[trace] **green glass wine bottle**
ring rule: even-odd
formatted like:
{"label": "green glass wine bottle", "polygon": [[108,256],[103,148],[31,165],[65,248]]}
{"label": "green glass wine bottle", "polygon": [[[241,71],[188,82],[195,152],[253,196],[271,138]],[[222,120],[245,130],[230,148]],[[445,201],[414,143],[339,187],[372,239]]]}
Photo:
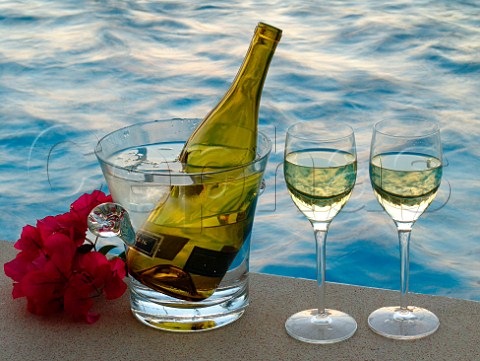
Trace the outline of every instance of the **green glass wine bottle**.
{"label": "green glass wine bottle", "polygon": [[194,171],[198,168],[202,169],[209,168],[215,169],[232,167],[248,163],[256,157],[256,150],[258,119],[258,113],[263,86],[271,60],[277,45],[281,37],[281,30],[263,23],[259,23],[243,63],[231,86],[219,103],[212,109],[193,133],[185,145],[179,158],[186,166],[186,171]]}
{"label": "green glass wine bottle", "polygon": [[158,204],[137,232],[135,243],[127,252],[127,262],[130,274],[144,285],[174,297],[191,301],[200,301],[213,294],[244,243],[250,236],[257,197],[263,173],[248,166],[256,158],[258,130],[258,114],[261,94],[268,68],[281,34],[281,30],[263,23],[259,23],[244,61],[232,85],[218,104],[203,120],[187,141],[179,157],[188,179],[184,184],[173,184],[169,192]]}

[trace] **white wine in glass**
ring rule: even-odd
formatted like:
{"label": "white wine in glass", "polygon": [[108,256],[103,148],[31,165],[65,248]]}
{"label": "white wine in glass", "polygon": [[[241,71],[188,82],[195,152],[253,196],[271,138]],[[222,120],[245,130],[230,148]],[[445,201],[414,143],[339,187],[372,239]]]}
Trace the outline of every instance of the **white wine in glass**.
{"label": "white wine in glass", "polygon": [[357,166],[356,159],[355,142],[353,130],[348,126],[327,127],[322,124],[314,123],[298,123],[291,126],[287,132],[285,148],[284,175],[288,190],[294,203],[312,224],[315,236],[317,248],[317,279],[319,294],[318,308],[299,312],[291,316],[285,323],[286,330],[289,335],[303,342],[323,344],[338,342],[347,339],[353,335],[357,328],[356,321],[346,313],[325,308],[325,261],[326,237],[330,223],[347,202],[352,192],[355,183]]}
{"label": "white wine in glass", "polygon": [[425,309],[408,305],[409,269],[409,247],[411,230],[416,220],[424,213],[435,197],[440,186],[442,174],[442,152],[439,129],[437,123],[429,120],[414,118],[381,121],[375,125],[372,139],[370,159],[370,177],[375,196],[384,209],[392,218],[397,228],[400,246],[401,270],[401,297],[399,306],[385,307],[375,311],[369,316],[368,322],[371,329],[382,336],[395,339],[416,339],[430,335],[438,329],[439,321],[436,315]]}

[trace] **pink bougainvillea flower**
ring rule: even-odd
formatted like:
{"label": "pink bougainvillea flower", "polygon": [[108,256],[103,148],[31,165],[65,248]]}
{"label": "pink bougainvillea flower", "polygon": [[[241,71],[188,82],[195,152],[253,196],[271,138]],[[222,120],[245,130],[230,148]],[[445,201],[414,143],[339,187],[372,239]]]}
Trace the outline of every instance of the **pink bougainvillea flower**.
{"label": "pink bougainvillea flower", "polygon": [[27,299],[27,308],[29,312],[38,315],[49,315],[59,311],[62,309],[65,279],[52,262],[47,262],[43,268],[26,274],[25,276],[19,284],[23,294]]}
{"label": "pink bougainvillea flower", "polygon": [[60,233],[55,233],[57,234],[53,234],[46,239],[44,243],[44,249],[48,259],[56,268],[59,274],[61,274],[65,279],[69,278],[72,272],[72,268],[74,259],[76,252],[77,247],[72,239]]}
{"label": "pink bougainvillea flower", "polygon": [[84,194],[74,202],[70,205],[70,214],[76,217],[76,218],[85,229],[87,228],[87,219],[88,215],[93,208],[100,204],[107,202],[112,202],[112,197],[109,195],[105,195],[102,191],[96,190],[89,194]]}
{"label": "pink bougainvillea flower", "polygon": [[23,229],[19,240],[15,243],[14,247],[19,250],[23,251],[29,254],[36,256],[43,246],[43,242],[39,231],[37,228],[30,225],[26,225]]}
{"label": "pink bougainvillea flower", "polygon": [[70,281],[69,287],[66,289],[64,297],[64,308],[66,313],[72,316],[75,320],[79,321],[83,320],[90,324],[95,322],[99,319],[100,315],[94,312],[89,312],[93,305],[93,299],[90,295],[91,288],[90,285],[83,283],[81,279],[82,275],[74,275]]}
{"label": "pink bougainvillea flower", "polygon": [[40,233],[37,228],[28,225],[23,228],[20,239],[15,244],[15,248],[22,250],[17,254],[16,258],[11,261],[4,264],[4,270],[6,275],[15,281],[12,294],[13,298],[23,297],[25,296],[20,283],[27,274],[43,268],[48,260],[44,250],[44,241],[41,237]]}
{"label": "pink bougainvillea flower", "polygon": [[123,280],[126,275],[126,271],[125,264],[121,259],[117,257],[109,261],[111,272],[103,290],[106,298],[108,300],[119,298],[125,291],[127,287]]}
{"label": "pink bougainvillea flower", "polygon": [[123,261],[119,257],[109,261],[104,255],[98,252],[91,252],[78,257],[78,269],[82,270],[90,275],[90,281],[93,287],[97,290],[103,290],[107,299],[114,299],[120,297],[126,289],[126,285],[123,281],[119,283],[125,276],[125,267]]}
{"label": "pink bougainvillea flower", "polygon": [[49,216],[37,221],[37,227],[43,240],[55,233],[61,233],[74,240],[75,243],[78,247],[84,243],[86,234],[86,226],[77,219],[76,216],[70,213],[66,213],[55,216]]}
{"label": "pink bougainvillea flower", "polygon": [[[103,294],[108,300],[120,297],[125,291],[127,287],[123,280],[126,274],[124,262],[117,257],[109,261],[104,254],[94,251],[85,253],[80,247],[86,240],[87,222],[86,218],[91,209],[100,203],[111,201],[111,197],[107,196],[99,191],[95,191],[91,194],[85,194],[72,204],[70,212],[55,216],[50,216],[38,221],[36,227],[28,225],[24,227],[20,238],[15,244],[15,248],[20,250],[15,259],[4,265],[5,274],[14,281],[12,294],[13,298],[26,297],[28,311],[38,315],[48,315],[63,310],[75,319],[93,323],[100,317],[98,313],[91,312],[95,298]],[[95,243],[88,241],[91,246],[95,249]]]}
{"label": "pink bougainvillea flower", "polygon": [[39,253],[38,257],[33,260],[25,259],[25,252],[19,253],[15,259],[5,265],[4,270],[7,275],[17,282],[14,286],[12,294],[13,298],[23,297],[27,297],[27,307],[30,312],[39,315],[48,315],[61,309],[63,296],[65,285],[71,275],[73,262],[76,250],[76,246],[72,239],[60,233],[56,233],[49,236],[43,243],[44,247]]}
{"label": "pink bougainvillea flower", "polygon": [[41,261],[45,261],[45,257],[42,255],[38,257],[38,262],[33,263],[33,259],[27,252],[22,252],[17,254],[16,258],[9,262],[5,263],[4,268],[5,274],[16,282],[20,282],[25,275],[29,272],[39,268],[36,265],[40,263]]}
{"label": "pink bougainvillea flower", "polygon": [[125,275],[125,267],[122,260],[117,258],[110,261],[102,254],[98,252],[92,252],[84,254],[79,254],[76,260],[75,274],[70,278],[65,295],[65,310],[77,319],[83,318],[88,322],[98,319],[98,315],[88,312],[93,305],[92,298],[100,296],[103,292],[107,299],[114,299],[120,297],[126,291],[126,285],[122,280]]}
{"label": "pink bougainvillea flower", "polygon": [[49,216],[42,219],[37,222],[37,228],[40,233],[41,238],[45,239],[50,235],[54,233],[62,233],[73,239],[78,247],[84,243],[87,229],[87,217],[90,211],[96,206],[102,203],[112,201],[111,197],[98,190],[96,190],[90,194],[84,194],[71,204],[69,212],[54,216]]}

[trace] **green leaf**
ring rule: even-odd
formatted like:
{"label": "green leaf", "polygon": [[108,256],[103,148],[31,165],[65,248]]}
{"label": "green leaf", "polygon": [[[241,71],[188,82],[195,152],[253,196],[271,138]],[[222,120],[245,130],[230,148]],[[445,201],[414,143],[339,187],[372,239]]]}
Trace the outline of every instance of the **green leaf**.
{"label": "green leaf", "polygon": [[125,262],[126,262],[126,252],[124,251],[117,256]]}
{"label": "green leaf", "polygon": [[92,244],[87,244],[89,243],[85,244],[84,244],[78,247],[77,250],[80,254],[85,254],[91,251],[94,247],[94,245]]}
{"label": "green leaf", "polygon": [[100,248],[98,252],[102,253],[101,254],[105,255],[111,250],[117,247],[118,246],[112,245],[106,245],[101,248]]}

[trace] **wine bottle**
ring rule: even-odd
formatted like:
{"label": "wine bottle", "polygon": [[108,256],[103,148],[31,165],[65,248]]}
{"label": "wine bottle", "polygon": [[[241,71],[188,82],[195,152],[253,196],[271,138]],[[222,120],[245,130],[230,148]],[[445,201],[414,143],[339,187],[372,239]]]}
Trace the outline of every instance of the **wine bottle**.
{"label": "wine bottle", "polygon": [[[250,236],[258,192],[263,172],[245,167],[256,159],[258,113],[262,89],[270,62],[281,35],[281,30],[263,23],[259,23],[244,61],[232,85],[218,104],[203,120],[187,141],[179,157],[188,180],[173,185],[137,232],[135,243],[127,252],[127,264],[131,275],[146,286],[174,297],[191,301],[200,301],[210,296],[214,292],[244,243]],[[191,174],[206,171],[209,175],[197,177]]]}
{"label": "wine bottle", "polygon": [[263,23],[259,23],[243,63],[238,72],[231,86],[219,103],[208,114],[193,133],[186,143],[179,157],[180,161],[185,164],[187,171],[193,171],[197,168],[203,169],[210,168],[216,169],[237,166],[251,162],[256,157],[256,149],[259,105],[263,87],[269,65],[277,45],[281,37],[281,30]]}

